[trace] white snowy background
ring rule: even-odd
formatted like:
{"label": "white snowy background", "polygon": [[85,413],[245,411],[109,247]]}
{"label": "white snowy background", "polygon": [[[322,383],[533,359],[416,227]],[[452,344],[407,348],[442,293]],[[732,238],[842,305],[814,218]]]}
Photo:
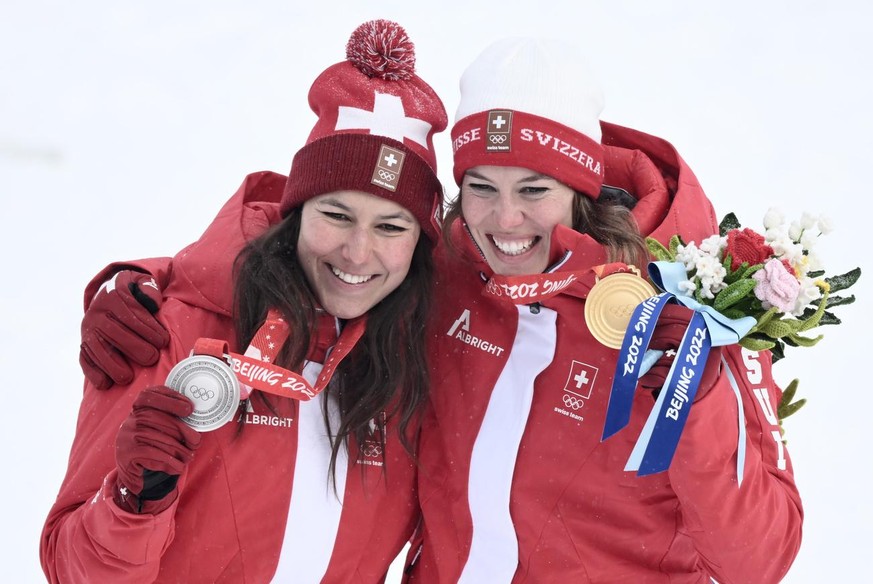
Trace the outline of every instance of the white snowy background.
{"label": "white snowy background", "polygon": [[[854,290],[860,302],[837,309],[845,324],[825,329],[826,339],[815,349],[799,349],[776,367],[775,374],[783,386],[796,376],[809,405],[786,422],[787,437],[806,511],[803,546],[786,583],[858,582],[868,578],[873,526],[871,455],[867,444],[873,409],[868,380],[871,292],[870,232],[873,45],[868,32],[873,13],[867,2],[736,1],[713,7],[694,1],[446,1],[429,3],[385,1],[144,2],[3,0],[0,12],[0,241],[3,274],[0,289],[0,372],[5,380],[7,412],[0,428],[0,530],[0,581],[43,582],[37,554],[41,526],[63,476],[81,392],[82,379],[77,360],[83,289],[90,276],[111,260],[171,254],[196,238],[249,171],[272,170],[285,173],[315,120],[306,103],[309,84],[324,68],[342,59],[348,34],[365,19],[390,18],[404,25],[417,48],[419,73],[439,91],[452,118],[458,100],[457,81],[464,67],[486,45],[500,36],[529,34],[574,40],[588,53],[602,80],[608,100],[603,117],[671,140],[696,173],[721,215],[734,210],[746,226],[758,227],[767,207],[779,206],[792,218],[804,211],[829,215],[837,227],[819,246],[831,274],[861,266],[865,274]],[[442,177],[452,195],[449,137],[438,137]]]}

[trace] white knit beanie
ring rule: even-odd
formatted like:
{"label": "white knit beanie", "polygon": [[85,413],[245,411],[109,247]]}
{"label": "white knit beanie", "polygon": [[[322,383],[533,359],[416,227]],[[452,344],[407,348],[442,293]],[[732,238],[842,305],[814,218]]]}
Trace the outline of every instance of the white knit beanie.
{"label": "white knit beanie", "polygon": [[467,169],[481,165],[516,166],[528,168],[550,176],[594,198],[598,197],[603,175],[603,158],[599,117],[604,103],[601,87],[588,63],[575,46],[564,41],[530,38],[509,38],[495,42],[483,51],[465,71],[460,82],[461,95],[452,132],[455,159],[454,176],[459,185]]}

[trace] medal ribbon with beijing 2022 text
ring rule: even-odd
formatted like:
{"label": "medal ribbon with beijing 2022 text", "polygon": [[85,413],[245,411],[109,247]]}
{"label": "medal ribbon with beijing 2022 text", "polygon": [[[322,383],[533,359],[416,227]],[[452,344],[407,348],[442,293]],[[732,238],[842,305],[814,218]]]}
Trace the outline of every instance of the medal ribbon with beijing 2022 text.
{"label": "medal ribbon with beijing 2022 text", "polygon": [[210,355],[224,361],[228,355],[231,360],[233,370],[241,384],[241,398],[246,400],[252,388],[269,393],[302,401],[308,401],[320,393],[327,386],[337,366],[351,351],[363,334],[365,327],[365,316],[347,322],[334,347],[327,358],[314,387],[300,374],[272,364],[290,332],[288,325],[276,310],[270,310],[264,323],[258,330],[253,338],[247,353],[260,354],[260,358],[252,355],[244,355],[228,351],[228,343],[217,339],[199,338],[195,344],[194,353]]}
{"label": "medal ribbon with beijing 2022 text", "polygon": [[[724,346],[738,342],[755,324],[755,318],[729,319],[711,307],[679,293],[678,283],[688,278],[684,266],[677,262],[652,262],[649,266],[649,277],[664,293],[643,302],[635,309],[627,329],[620,353],[609,401],[602,440],[607,439],[627,425],[637,380],[644,373],[640,356],[646,351],[657,321],[664,304],[672,298],[694,311],[668,375],[624,470],[636,470],[640,476],[663,471],[669,468],[699,384],[711,346]],[[738,445],[738,481],[742,480],[742,468],[739,461],[744,460],[744,442]],[[737,421],[741,425],[745,422],[741,419]]]}
{"label": "medal ribbon with beijing 2022 text", "polygon": [[581,270],[566,271],[514,276],[494,275],[489,278],[483,291],[484,295],[495,297],[517,304],[532,304],[546,300],[561,293],[570,293],[584,298],[597,279],[617,273],[638,273],[635,267],[617,262],[616,263],[604,264]]}

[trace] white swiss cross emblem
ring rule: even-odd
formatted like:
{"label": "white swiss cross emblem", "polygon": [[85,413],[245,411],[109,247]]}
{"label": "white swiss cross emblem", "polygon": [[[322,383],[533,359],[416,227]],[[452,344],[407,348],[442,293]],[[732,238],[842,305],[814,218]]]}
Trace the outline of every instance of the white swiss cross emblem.
{"label": "white swiss cross emblem", "polygon": [[387,137],[401,142],[407,138],[427,148],[427,137],[431,129],[431,124],[416,118],[406,117],[402,100],[396,96],[376,92],[373,111],[353,107],[339,106],[335,130],[369,130],[371,134]]}
{"label": "white swiss cross emblem", "polygon": [[383,159],[385,163],[388,167],[393,167],[398,161],[394,155],[393,153],[392,153],[387,156],[383,158]]}
{"label": "white swiss cross emblem", "polygon": [[573,360],[568,378],[563,391],[574,394],[586,399],[590,398],[591,393],[597,373],[597,368],[591,366],[577,361]]}

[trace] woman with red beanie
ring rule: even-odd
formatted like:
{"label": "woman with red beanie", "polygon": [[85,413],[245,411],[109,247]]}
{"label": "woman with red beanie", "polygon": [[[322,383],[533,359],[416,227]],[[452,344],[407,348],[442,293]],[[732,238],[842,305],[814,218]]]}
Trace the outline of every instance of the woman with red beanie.
{"label": "woman with red beanie", "polygon": [[[45,523],[40,548],[44,570],[50,582],[378,582],[408,539],[418,520],[413,456],[417,412],[425,401],[428,384],[423,333],[429,305],[433,247],[437,239],[442,192],[437,176],[432,136],[446,127],[445,109],[434,91],[414,73],[414,50],[402,28],[387,21],[372,21],[356,29],[347,47],[348,59],[325,70],[312,85],[309,102],[319,118],[306,144],[296,155],[288,178],[267,171],[249,175],[200,239],[169,261],[144,262],[139,268],[161,266],[162,296],[149,275],[110,269],[96,298],[113,300],[122,291],[141,299],[123,307],[83,344],[82,360],[88,376],[65,481]],[[127,391],[100,391],[110,383],[96,371],[113,368],[105,348],[147,314],[149,340],[162,348],[153,367],[130,370]],[[155,323],[145,306],[158,311]]]}

